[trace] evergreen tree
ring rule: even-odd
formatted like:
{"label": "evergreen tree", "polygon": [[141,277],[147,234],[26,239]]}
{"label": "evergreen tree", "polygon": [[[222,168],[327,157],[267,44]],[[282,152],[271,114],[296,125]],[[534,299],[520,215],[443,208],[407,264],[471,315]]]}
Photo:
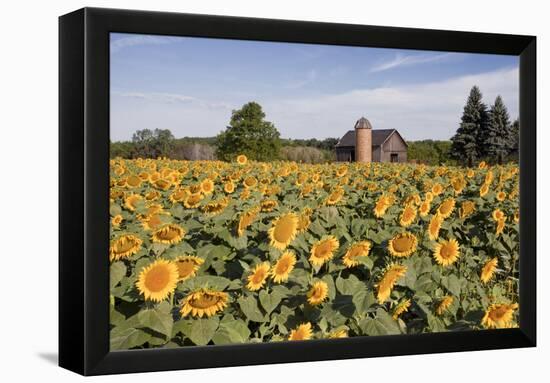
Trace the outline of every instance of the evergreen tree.
{"label": "evergreen tree", "polygon": [[265,116],[261,106],[255,102],[249,102],[240,109],[232,112],[230,124],[225,131],[220,133],[217,137],[217,149],[216,153],[218,158],[229,161],[234,159],[238,154],[244,154],[250,159],[261,161],[270,161],[278,158],[280,147],[280,134],[272,123],[264,120]]}
{"label": "evergreen tree", "polygon": [[511,124],[510,134],[511,140],[510,138],[509,156],[516,159],[518,158],[519,148],[519,120],[517,119]]}
{"label": "evergreen tree", "polygon": [[453,159],[462,162],[466,162],[468,166],[472,166],[475,160],[485,154],[481,144],[483,133],[487,126],[487,114],[486,105],[482,103],[482,94],[477,86],[473,86],[471,90],[461,118],[461,123],[455,134],[451,140],[452,142],[450,154]]}
{"label": "evergreen tree", "polygon": [[509,154],[513,145],[513,140],[509,115],[506,107],[500,95],[496,99],[489,112],[489,124],[488,124],[483,137],[483,143],[487,157],[491,160],[501,164],[506,156]]}

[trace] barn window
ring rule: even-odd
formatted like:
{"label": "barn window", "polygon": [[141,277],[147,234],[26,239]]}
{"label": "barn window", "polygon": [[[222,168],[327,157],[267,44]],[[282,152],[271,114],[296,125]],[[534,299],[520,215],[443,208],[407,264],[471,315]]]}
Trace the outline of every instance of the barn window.
{"label": "barn window", "polygon": [[390,162],[398,162],[398,153],[391,153],[390,156]]}

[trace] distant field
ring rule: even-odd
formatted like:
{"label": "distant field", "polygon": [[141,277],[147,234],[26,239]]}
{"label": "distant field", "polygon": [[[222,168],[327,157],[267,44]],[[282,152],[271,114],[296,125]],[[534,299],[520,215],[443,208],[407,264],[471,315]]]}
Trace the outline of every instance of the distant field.
{"label": "distant field", "polygon": [[180,161],[165,159],[111,160],[111,250],[111,349],[121,349],[296,340],[513,327],[518,326],[519,188],[519,168],[515,165],[470,168],[425,166],[408,164],[329,164],[307,165],[290,162],[257,163],[240,156],[232,163],[213,161]]}

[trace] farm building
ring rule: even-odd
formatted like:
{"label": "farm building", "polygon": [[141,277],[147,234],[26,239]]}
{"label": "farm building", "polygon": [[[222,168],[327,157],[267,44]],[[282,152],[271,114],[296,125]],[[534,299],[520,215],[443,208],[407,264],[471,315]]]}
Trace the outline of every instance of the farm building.
{"label": "farm building", "polygon": [[354,129],[347,132],[339,141],[335,147],[337,161],[358,162],[407,162],[407,144],[397,130],[393,129],[373,129],[370,122],[366,118],[362,117],[356,123]]}

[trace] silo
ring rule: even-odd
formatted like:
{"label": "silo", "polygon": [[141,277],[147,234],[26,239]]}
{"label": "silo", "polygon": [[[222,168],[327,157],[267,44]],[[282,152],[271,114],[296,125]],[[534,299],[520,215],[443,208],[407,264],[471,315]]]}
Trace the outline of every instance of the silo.
{"label": "silo", "polygon": [[357,162],[372,162],[372,127],[369,121],[366,118],[362,117],[355,124],[356,143],[355,152],[355,158]]}

